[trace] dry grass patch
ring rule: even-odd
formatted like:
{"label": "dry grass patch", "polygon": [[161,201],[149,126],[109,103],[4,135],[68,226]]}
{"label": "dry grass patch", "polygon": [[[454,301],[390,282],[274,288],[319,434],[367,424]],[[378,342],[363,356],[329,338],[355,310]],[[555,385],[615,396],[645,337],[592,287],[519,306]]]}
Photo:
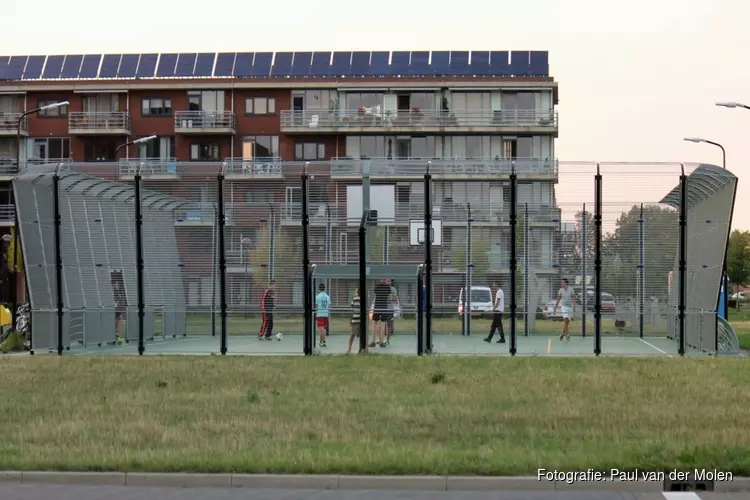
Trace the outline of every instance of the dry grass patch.
{"label": "dry grass patch", "polygon": [[744,359],[608,359],[331,357],[318,358],[196,357],[45,357],[3,357],[0,384],[0,469],[195,471],[408,474],[534,474],[539,467],[570,470],[624,468],[658,469],[715,467],[750,475],[750,430],[748,426],[750,372]]}

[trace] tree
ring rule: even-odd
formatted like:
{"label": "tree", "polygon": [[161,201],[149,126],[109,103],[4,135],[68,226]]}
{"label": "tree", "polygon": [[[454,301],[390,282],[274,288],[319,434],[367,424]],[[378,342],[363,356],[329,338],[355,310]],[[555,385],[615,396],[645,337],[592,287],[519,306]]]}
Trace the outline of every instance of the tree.
{"label": "tree", "polygon": [[[274,245],[275,249],[273,263],[273,278],[282,286],[290,283],[301,273],[301,260],[300,253],[293,236],[287,229],[276,228],[274,235]],[[269,282],[271,269],[270,246],[270,229],[267,225],[260,230],[256,246],[250,257],[253,271],[253,280],[255,284],[264,286]]]}
{"label": "tree", "polygon": [[578,211],[575,215],[575,221],[573,231],[568,231],[564,226],[560,239],[559,262],[564,275],[570,275],[583,276],[583,269],[584,253],[586,260],[586,275],[590,276],[593,275],[594,266],[596,230],[595,226],[593,213],[587,210],[586,212]]}
{"label": "tree", "polygon": [[734,287],[735,293],[739,286],[747,285],[750,281],[750,231],[733,230],[730,236],[728,253],[727,254],[727,273],[729,281]]}
{"label": "tree", "polygon": [[[11,239],[7,244],[5,256],[6,258],[6,265],[9,272],[12,272],[15,264],[15,270],[18,272],[23,272],[23,254],[21,250],[20,240],[18,243],[18,247],[19,253],[17,262],[15,262],[15,252],[16,248],[15,235],[15,229],[11,227],[10,233]],[[0,244],[4,244],[1,241]]]}
{"label": "tree", "polygon": [[[491,266],[490,247],[490,236],[489,232],[477,229],[472,229],[471,254],[470,262],[473,266],[472,278],[476,280],[486,279]],[[456,269],[460,272],[465,272],[467,268],[467,253],[465,244],[460,244],[452,248],[451,255],[451,262]]]}
{"label": "tree", "polygon": [[369,260],[370,264],[384,264],[385,248],[385,235],[386,227],[381,225],[367,228],[367,234],[369,241],[369,249],[370,247]]}

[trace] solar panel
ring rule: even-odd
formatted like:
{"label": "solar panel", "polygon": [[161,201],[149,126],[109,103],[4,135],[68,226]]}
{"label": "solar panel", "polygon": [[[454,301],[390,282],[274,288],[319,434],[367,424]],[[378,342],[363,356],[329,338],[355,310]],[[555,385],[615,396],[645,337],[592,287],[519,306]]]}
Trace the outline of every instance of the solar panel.
{"label": "solar panel", "polygon": [[98,74],[102,55],[96,54],[98,55],[85,55],[80,69],[79,78],[86,79],[96,79]]}
{"label": "solar panel", "polygon": [[490,74],[490,51],[471,51],[471,58],[470,71],[472,75],[483,76]]}
{"label": "solar panel", "polygon": [[452,51],[451,54],[450,65],[450,69],[449,74],[458,76],[463,75],[469,74],[469,52],[465,51],[455,52]]}
{"label": "solar panel", "polygon": [[276,54],[271,72],[271,77],[286,77],[290,75],[293,58],[293,53],[289,52],[276,53]]}
{"label": "solar panel", "polygon": [[[142,59],[141,55],[135,54],[124,54],[121,59],[117,75],[118,78],[132,78],[136,77],[136,71],[139,65],[139,60]],[[153,78],[153,69],[149,76]],[[137,74],[140,76],[140,73]]]}
{"label": "solar panel", "polygon": [[369,74],[370,60],[370,52],[357,51],[352,53],[351,62],[350,67],[348,72],[348,76],[364,76]]}
{"label": "solar panel", "polygon": [[273,57],[273,53],[269,52],[265,52],[263,53],[256,53],[254,62],[250,76],[267,78],[270,74]]}
{"label": "solar panel", "polygon": [[410,52],[405,52],[401,51],[399,52],[393,52],[392,54],[390,66],[390,75],[409,75],[409,66]]}
{"label": "solar panel", "polygon": [[229,77],[234,76],[235,58],[236,60],[237,54],[235,53],[219,53],[217,57],[216,65],[215,66],[213,76],[218,77]]}
{"label": "solar panel", "polygon": [[529,74],[535,76],[549,76],[549,53],[546,51],[531,51],[530,54]]}
{"label": "solar panel", "polygon": [[60,78],[60,76],[65,58],[65,56],[59,55],[52,56],[48,56],[47,58],[45,67],[42,76],[43,79],[56,79]]}
{"label": "solar panel", "polygon": [[315,52],[313,55],[309,76],[313,76],[318,77],[328,76],[330,68],[331,54],[330,52]]}
{"label": "solar panel", "polygon": [[523,76],[528,75],[529,71],[529,51],[511,51],[510,71],[513,76]]}
{"label": "solar panel", "polygon": [[441,51],[439,52],[432,52],[431,57],[430,70],[433,75],[445,75],[449,73],[450,52],[446,51]]}
{"label": "solar panel", "polygon": [[46,56],[30,56],[27,63],[23,76],[23,80],[34,80],[40,78],[46,60]]}
{"label": "solar panel", "polygon": [[5,74],[5,78],[9,80],[19,80],[22,78],[27,61],[30,56],[11,56],[10,61],[6,67]]}
{"label": "solar panel", "polygon": [[380,51],[378,52],[372,52],[370,60],[370,66],[368,74],[372,76],[386,76],[390,74],[389,62],[390,56],[389,52]]}
{"label": "solar panel", "polygon": [[234,65],[233,76],[238,77],[248,77],[253,76],[253,62],[255,55],[254,53],[237,53]]}
{"label": "solar panel", "polygon": [[117,75],[122,55],[114,55],[110,54],[104,56],[99,73],[99,78],[115,78]]}
{"label": "solar panel", "polygon": [[490,70],[490,75],[497,76],[510,76],[509,55],[509,51],[491,51]]}
{"label": "solar panel", "polygon": [[83,55],[67,55],[62,69],[60,77],[64,79],[74,79],[78,78],[78,77],[83,59]]}
{"label": "solar panel", "polygon": [[430,73],[429,61],[430,53],[426,51],[419,51],[417,52],[411,52],[411,55],[409,69],[409,74],[416,76],[424,76]]}
{"label": "solar panel", "polygon": [[170,53],[172,54],[161,54],[159,58],[159,62],[156,75],[158,77],[174,77],[178,56],[178,54]]}
{"label": "solar panel", "polygon": [[[155,75],[157,62],[159,58],[159,54],[142,54],[140,55],[135,55],[136,60],[133,69],[131,77],[146,78],[153,78]],[[124,55],[120,67],[120,72],[122,72],[128,55]]]}
{"label": "solar panel", "polygon": [[193,53],[194,54],[179,54],[178,57],[175,70],[174,72],[174,76],[181,77],[192,77],[194,70],[197,57],[197,54]]}
{"label": "solar panel", "polygon": [[291,76],[300,77],[305,77],[309,75],[311,66],[312,56],[312,52],[295,52],[292,66],[290,74]]}
{"label": "solar panel", "polygon": [[5,74],[10,57],[6,56],[0,56],[0,80],[5,80],[6,78]]}
{"label": "solar panel", "polygon": [[216,53],[202,53],[198,54],[193,74],[192,76],[199,77],[211,77],[214,69],[214,62],[216,57]]}
{"label": "solar panel", "polygon": [[332,64],[330,68],[329,75],[332,76],[344,76],[348,75],[351,59],[351,52],[334,52]]}

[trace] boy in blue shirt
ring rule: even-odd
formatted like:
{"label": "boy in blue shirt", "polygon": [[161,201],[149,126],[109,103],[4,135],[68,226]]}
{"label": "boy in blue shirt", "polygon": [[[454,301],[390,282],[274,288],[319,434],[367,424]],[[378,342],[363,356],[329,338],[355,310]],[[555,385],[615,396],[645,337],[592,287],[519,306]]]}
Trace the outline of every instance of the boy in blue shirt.
{"label": "boy in blue shirt", "polygon": [[326,330],[328,326],[330,299],[329,295],[325,291],[325,285],[321,283],[319,286],[319,293],[315,296],[317,313],[316,316],[316,324],[319,332],[320,340],[320,347],[326,347]]}

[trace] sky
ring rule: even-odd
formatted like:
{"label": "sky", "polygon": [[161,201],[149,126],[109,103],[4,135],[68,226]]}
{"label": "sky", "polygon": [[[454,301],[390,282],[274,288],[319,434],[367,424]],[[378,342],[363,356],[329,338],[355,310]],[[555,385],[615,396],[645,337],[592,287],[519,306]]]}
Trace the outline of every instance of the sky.
{"label": "sky", "polygon": [[509,2],[467,0],[457,3],[381,0],[374,4],[354,4],[340,0],[288,0],[282,4],[256,4],[231,0],[213,10],[193,0],[179,3],[132,0],[108,13],[94,0],[38,1],[31,16],[26,3],[19,0],[4,0],[2,10],[3,28],[0,32],[0,52],[5,55],[96,53],[266,51],[425,50],[549,50],[551,74],[559,84],[559,137],[554,148],[561,163],[561,186],[590,182],[574,162],[675,162],[671,165],[612,166],[604,169],[604,197],[618,195],[619,202],[659,201],[642,192],[658,179],[668,191],[677,181],[678,162],[721,164],[721,150],[709,145],[684,142],[683,137],[702,137],[722,144],[727,150],[727,167],[740,178],[733,227],[750,229],[750,183],[742,182],[750,160],[750,110],[715,108],[717,101],[736,101],[750,104],[750,29],[750,0],[630,0],[626,2],[604,2],[600,0],[532,0]]}

